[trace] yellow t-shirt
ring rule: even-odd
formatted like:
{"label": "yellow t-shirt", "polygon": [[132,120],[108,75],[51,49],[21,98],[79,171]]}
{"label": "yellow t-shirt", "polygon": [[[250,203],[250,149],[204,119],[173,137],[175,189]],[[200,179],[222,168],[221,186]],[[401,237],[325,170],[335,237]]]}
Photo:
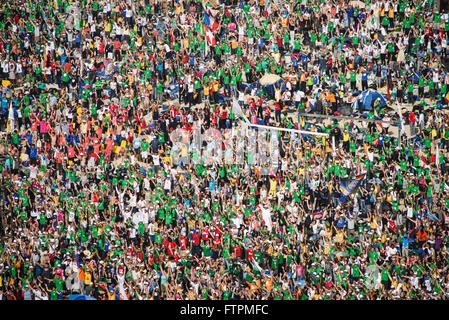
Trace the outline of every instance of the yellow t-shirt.
{"label": "yellow t-shirt", "polygon": [[437,135],[437,131],[434,129],[432,129],[431,135],[432,133],[432,138],[435,138]]}
{"label": "yellow t-shirt", "polygon": [[371,229],[376,229],[377,227],[377,219],[375,218],[374,217],[370,225]]}
{"label": "yellow t-shirt", "polygon": [[90,272],[86,272],[85,274],[85,278],[84,283],[86,285],[90,285],[92,278],[92,276]]}
{"label": "yellow t-shirt", "polygon": [[394,18],[394,11],[391,7],[389,10],[389,18]]}
{"label": "yellow t-shirt", "polygon": [[276,190],[277,182],[276,180],[272,179],[270,179],[270,192],[271,190],[275,191]]}
{"label": "yellow t-shirt", "polygon": [[287,28],[288,26],[287,25],[287,21],[289,21],[285,18],[282,18],[282,26],[283,28]]}
{"label": "yellow t-shirt", "polygon": [[169,166],[173,166],[171,157],[169,156],[165,156],[164,158],[163,156],[163,161],[164,159],[165,163],[171,165]]}

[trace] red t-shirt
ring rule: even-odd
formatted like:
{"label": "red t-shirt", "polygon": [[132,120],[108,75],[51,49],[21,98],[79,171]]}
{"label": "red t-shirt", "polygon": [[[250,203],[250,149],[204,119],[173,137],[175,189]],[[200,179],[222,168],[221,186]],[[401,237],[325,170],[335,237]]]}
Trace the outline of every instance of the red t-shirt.
{"label": "red t-shirt", "polygon": [[223,111],[221,115],[221,119],[226,120],[227,118],[227,111]]}
{"label": "red t-shirt", "polygon": [[174,256],[174,250],[177,246],[175,242],[174,243],[173,241],[169,243],[168,248],[168,253],[172,256]]}
{"label": "red t-shirt", "polygon": [[192,234],[194,233],[191,234],[193,241],[193,243],[197,245],[200,244],[200,235],[198,234]]}
{"label": "red t-shirt", "polygon": [[182,250],[186,250],[187,248],[187,238],[181,236],[179,240],[180,242],[180,249]]}
{"label": "red t-shirt", "polygon": [[241,256],[241,249],[238,245],[236,248],[235,246],[235,254],[236,258],[240,258]]}
{"label": "red t-shirt", "polygon": [[69,71],[70,73],[71,65],[68,61],[67,63],[65,63],[64,67],[64,71],[68,73]]}
{"label": "red t-shirt", "polygon": [[202,233],[203,240],[205,241],[209,240],[210,233],[209,230],[205,229],[204,229]]}
{"label": "red t-shirt", "polygon": [[213,242],[214,248],[215,248],[219,247],[221,244],[221,238],[220,236],[216,236],[213,238]]}
{"label": "red t-shirt", "polygon": [[117,40],[118,41],[114,41],[113,46],[114,46],[114,50],[117,51],[119,51],[121,48],[121,42]]}

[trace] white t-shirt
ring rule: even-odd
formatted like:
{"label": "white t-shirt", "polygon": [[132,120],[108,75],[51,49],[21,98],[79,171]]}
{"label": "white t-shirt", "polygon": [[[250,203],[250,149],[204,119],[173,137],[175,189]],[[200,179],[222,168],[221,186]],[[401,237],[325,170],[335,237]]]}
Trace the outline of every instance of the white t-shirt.
{"label": "white t-shirt", "polygon": [[159,155],[153,155],[153,161],[154,165],[155,165],[159,166],[160,164],[160,160]]}
{"label": "white t-shirt", "polygon": [[150,236],[151,234],[151,236],[155,234],[155,225],[152,221],[148,226],[148,232]]}
{"label": "white t-shirt", "polygon": [[164,185],[164,189],[169,190],[170,190],[171,186],[171,179],[167,179],[169,178],[165,179]]}

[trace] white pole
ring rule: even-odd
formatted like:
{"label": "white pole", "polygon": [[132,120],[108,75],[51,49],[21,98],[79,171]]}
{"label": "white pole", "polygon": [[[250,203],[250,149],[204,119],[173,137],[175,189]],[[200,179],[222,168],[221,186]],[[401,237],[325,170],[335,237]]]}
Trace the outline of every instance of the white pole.
{"label": "white pole", "polygon": [[[204,59],[206,59],[207,55],[208,48],[208,44],[207,35],[205,31],[205,54]],[[203,24],[203,28],[205,28],[204,26]]]}
{"label": "white pole", "polygon": [[281,128],[263,125],[253,124],[249,123],[248,125],[250,126],[264,128],[270,130],[277,130],[282,131],[293,132],[301,134],[308,134],[322,136],[328,136],[328,134],[326,133],[317,132],[300,130],[284,128]]}
{"label": "white pole", "polygon": [[333,155],[334,160],[336,155],[335,140],[335,136],[332,136],[332,143]]}
{"label": "white pole", "polygon": [[403,120],[401,108],[398,102],[396,100],[396,103],[400,120],[400,128],[398,128],[399,133],[398,136],[398,145],[400,148],[401,140],[402,133],[405,133],[404,121]]}
{"label": "white pole", "polygon": [[[439,161],[440,154],[439,147],[438,142],[436,148],[437,148],[436,153],[435,163],[438,168],[440,162]],[[439,168],[438,169],[439,171]]]}
{"label": "white pole", "polygon": [[328,134],[326,133],[317,132],[300,130],[284,128],[281,128],[269,126],[264,125],[252,124],[250,122],[244,115],[238,103],[234,98],[233,100],[233,111],[236,115],[237,116],[241,115],[243,118],[245,123],[249,126],[262,128],[270,130],[276,130],[289,132],[293,132],[301,134],[308,134],[320,136],[328,136]]}

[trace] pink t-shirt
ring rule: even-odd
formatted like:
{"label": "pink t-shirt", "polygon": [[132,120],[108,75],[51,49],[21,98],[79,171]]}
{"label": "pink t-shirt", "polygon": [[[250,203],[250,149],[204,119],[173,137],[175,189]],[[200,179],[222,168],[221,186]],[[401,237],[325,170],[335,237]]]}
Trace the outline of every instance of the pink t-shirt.
{"label": "pink t-shirt", "polygon": [[58,214],[58,222],[63,221],[64,215],[63,211],[59,211]]}
{"label": "pink t-shirt", "polygon": [[302,274],[303,276],[303,267],[299,265],[297,267],[297,274],[301,276]]}
{"label": "pink t-shirt", "polygon": [[63,274],[63,270],[60,268],[59,268],[55,270],[55,274],[60,278],[62,278]]}
{"label": "pink t-shirt", "polygon": [[42,122],[41,120],[40,125],[40,133],[47,133],[48,131],[48,123],[46,122]]}

